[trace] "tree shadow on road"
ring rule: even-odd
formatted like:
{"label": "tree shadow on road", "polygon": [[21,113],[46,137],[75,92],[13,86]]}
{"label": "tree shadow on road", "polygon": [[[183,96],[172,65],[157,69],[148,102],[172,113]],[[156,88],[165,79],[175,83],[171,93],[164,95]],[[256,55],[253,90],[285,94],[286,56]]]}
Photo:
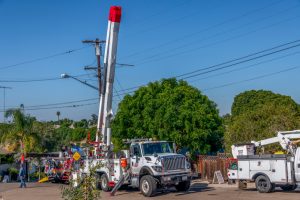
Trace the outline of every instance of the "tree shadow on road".
{"label": "tree shadow on road", "polygon": [[196,193],[203,192],[211,191],[216,190],[212,187],[208,187],[208,184],[206,183],[194,183],[189,190],[190,191],[184,192],[178,192],[175,188],[171,188],[163,190],[157,193],[156,196],[160,196],[167,195],[171,193],[178,193],[174,195],[177,196],[182,196]]}
{"label": "tree shadow on road", "polygon": [[[171,193],[177,193],[176,196],[179,196],[192,194],[200,192],[204,192],[216,190],[212,187],[208,187],[208,184],[206,183],[194,183],[191,187],[189,191],[185,192],[177,192],[175,188],[171,187],[173,188],[163,189],[159,190],[155,196],[162,196],[167,195]],[[116,192],[115,196],[119,196],[129,194],[132,192],[139,192],[139,189],[135,188],[131,188],[130,187],[126,188],[122,188],[118,191],[121,193]]]}

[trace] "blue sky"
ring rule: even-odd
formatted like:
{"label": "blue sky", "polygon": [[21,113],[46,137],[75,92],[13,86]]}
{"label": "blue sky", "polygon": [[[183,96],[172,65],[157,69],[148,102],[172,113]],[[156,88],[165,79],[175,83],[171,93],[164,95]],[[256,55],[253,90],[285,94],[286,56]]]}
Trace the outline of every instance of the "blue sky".
{"label": "blue sky", "polygon": [[[121,67],[116,70],[115,90],[122,90],[144,84],[153,81],[178,75],[223,62],[294,40],[300,39],[300,0],[251,0],[246,1],[230,0],[125,0],[29,0],[25,1],[17,0],[0,0],[0,81],[7,80],[11,81],[39,79],[60,77],[60,74],[83,75],[80,78],[96,86],[97,83],[92,71],[84,71],[83,67],[87,65],[95,65],[94,49],[80,42],[85,39],[105,39],[106,33],[108,12],[111,5],[122,5],[123,13],[119,37],[119,42],[117,59],[119,63],[134,64],[134,67]],[[264,89],[291,96],[296,102],[300,103],[299,80],[300,69],[297,69],[256,80],[239,83],[215,89],[208,89],[233,82],[238,82],[262,75],[282,70],[299,65],[300,48],[295,48],[264,58],[215,72],[187,79],[190,84],[198,88],[213,101],[217,103],[221,115],[229,112],[234,96],[246,90],[257,89]],[[61,111],[61,117],[74,119],[89,118],[91,114],[98,112],[97,100],[86,101],[68,104],[43,107],[48,109],[32,110],[28,108],[42,108],[32,106],[91,99],[96,99],[98,95],[96,91],[71,79],[60,79],[51,81],[19,83],[9,82],[0,82],[0,86],[13,87],[6,91],[6,107],[14,107],[24,103],[26,112],[36,117],[40,120],[56,120],[56,110]],[[45,57],[82,47],[86,48],[64,55],[29,63],[12,66],[23,62]],[[81,104],[93,104],[72,108],[47,108]],[[3,90],[0,88],[0,111],[3,111]],[[114,107],[123,96],[116,95],[114,99]],[[240,68],[246,68],[222,75],[218,74]],[[4,120],[1,112],[0,121]],[[259,65],[255,65],[260,62],[265,62]]]}

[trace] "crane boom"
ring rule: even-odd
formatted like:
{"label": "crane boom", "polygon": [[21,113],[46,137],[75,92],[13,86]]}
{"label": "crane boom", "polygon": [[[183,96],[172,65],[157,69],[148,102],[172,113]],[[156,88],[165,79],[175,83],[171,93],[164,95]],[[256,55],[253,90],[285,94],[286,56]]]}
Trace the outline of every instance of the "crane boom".
{"label": "crane boom", "polygon": [[111,131],[110,124],[113,114],[112,109],[113,87],[115,72],[116,56],[117,50],[118,36],[120,24],[121,16],[121,6],[112,6],[110,9],[109,20],[108,24],[107,35],[104,59],[104,66],[106,70],[105,81],[105,92],[104,97],[102,100],[102,105],[100,105],[100,111],[103,116],[103,121],[101,130],[102,132],[102,142],[109,147],[111,143]]}
{"label": "crane boom", "polygon": [[254,147],[261,147],[272,144],[279,143],[281,146],[283,150],[287,150],[291,153],[294,153],[294,144],[292,140],[293,139],[300,139],[300,130],[294,130],[292,131],[281,131],[277,132],[277,136],[276,137],[268,138],[263,140],[257,141],[251,141],[251,143],[247,144],[236,145],[232,145],[232,151],[233,157],[237,158],[237,155],[253,155],[254,153]]}

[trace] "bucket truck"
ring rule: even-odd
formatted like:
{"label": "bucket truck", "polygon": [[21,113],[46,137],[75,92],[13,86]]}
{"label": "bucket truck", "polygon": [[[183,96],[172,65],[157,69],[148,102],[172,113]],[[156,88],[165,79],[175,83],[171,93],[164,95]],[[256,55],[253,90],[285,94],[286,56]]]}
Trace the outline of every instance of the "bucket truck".
{"label": "bucket truck", "polygon": [[111,142],[111,131],[110,124],[113,116],[112,109],[113,86],[114,80],[116,57],[118,36],[121,17],[121,7],[116,6],[112,6],[110,10],[104,59],[105,76],[100,101],[99,110],[98,129],[101,133],[101,137],[96,136],[96,141],[93,143],[96,147],[94,156],[90,157],[85,160],[85,166],[81,173],[89,173],[89,166],[95,166],[99,163],[102,165],[96,170],[97,174],[97,185],[104,191],[111,191],[112,196],[120,186],[125,185],[140,189],[144,196],[153,196],[157,190],[170,186],[174,186],[179,191],[188,191],[191,181],[191,166],[185,156],[176,153],[174,144],[167,141],[153,141],[150,139],[137,139],[125,141],[130,146],[128,150],[123,150],[116,154],[113,151],[113,146]]}
{"label": "bucket truck", "polygon": [[[277,136],[259,141],[253,141],[247,144],[232,145],[232,156],[237,159],[237,165],[236,165],[228,170],[228,178],[232,180],[239,180],[239,184],[246,187],[248,181],[255,181],[256,188],[259,192],[264,193],[273,192],[277,186],[286,191],[295,190],[300,183],[300,147],[296,146],[300,141],[300,130],[296,130],[292,131],[281,131],[277,133]],[[256,155],[255,153],[258,148],[268,145],[279,143],[283,150],[287,151],[287,154],[268,154]],[[292,139],[298,139],[296,141]]]}

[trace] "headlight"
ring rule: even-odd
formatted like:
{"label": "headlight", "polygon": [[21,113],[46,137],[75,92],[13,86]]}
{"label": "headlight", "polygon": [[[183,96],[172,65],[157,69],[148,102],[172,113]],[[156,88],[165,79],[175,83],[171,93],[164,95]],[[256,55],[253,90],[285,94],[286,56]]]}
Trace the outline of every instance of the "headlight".
{"label": "headlight", "polygon": [[151,166],[153,170],[155,170],[157,172],[162,172],[162,167],[160,166]]}
{"label": "headlight", "polygon": [[191,165],[187,160],[186,164],[186,168],[189,169],[191,168]]}

